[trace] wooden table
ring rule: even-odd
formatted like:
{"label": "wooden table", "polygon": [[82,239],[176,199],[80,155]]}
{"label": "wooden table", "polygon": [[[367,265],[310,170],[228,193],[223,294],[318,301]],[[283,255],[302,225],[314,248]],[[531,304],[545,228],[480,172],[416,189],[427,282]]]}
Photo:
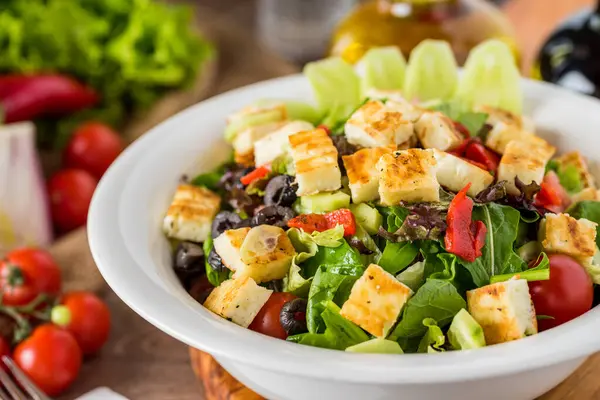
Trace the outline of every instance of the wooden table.
{"label": "wooden table", "polygon": [[[108,289],[105,297],[113,314],[113,325],[110,341],[99,356],[86,362],[80,377],[72,389],[61,398],[67,400],[99,386],[107,386],[131,399],[158,400],[176,399],[180,400],[203,399],[202,387],[195,377],[190,366],[187,346],[159,331],[133,312]],[[214,91],[221,91],[271,77],[274,69],[256,70],[251,73],[237,74],[235,66],[245,62],[239,58],[238,50],[250,45],[253,29],[252,8],[257,0],[214,0],[194,1],[187,2],[212,7],[228,14],[228,18],[235,18],[237,29],[243,29],[248,33],[240,38],[223,30],[219,31],[221,48],[220,79]],[[523,47],[525,63],[529,67],[540,43],[554,25],[566,15],[584,5],[592,4],[594,0],[513,0],[504,7],[512,20]],[[597,355],[566,382],[545,396],[543,400],[571,399],[576,400],[600,398],[600,379],[590,379],[600,371],[600,355]],[[243,55],[248,59],[264,57],[269,66],[276,62],[279,74],[292,73],[297,69],[261,52]],[[226,26],[211,15],[209,19],[211,27]],[[233,45],[237,49],[235,55],[231,50]]]}

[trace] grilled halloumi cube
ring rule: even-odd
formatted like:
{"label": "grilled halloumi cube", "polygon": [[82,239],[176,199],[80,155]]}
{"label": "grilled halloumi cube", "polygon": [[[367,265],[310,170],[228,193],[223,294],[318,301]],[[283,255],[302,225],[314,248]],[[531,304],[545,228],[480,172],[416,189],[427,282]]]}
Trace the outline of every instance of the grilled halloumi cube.
{"label": "grilled halloumi cube", "polygon": [[471,186],[468,192],[469,196],[473,197],[493,183],[494,178],[489,172],[478,167],[458,157],[440,150],[435,149],[433,150],[437,163],[436,176],[440,185],[445,187],[454,192],[458,192],[470,182]]}
{"label": "grilled halloumi cube", "polygon": [[345,128],[346,137],[349,143],[365,147],[378,147],[392,145],[397,145],[406,142],[414,133],[413,123],[403,118],[403,114],[389,105],[385,104],[380,101],[369,101],[352,114],[346,123]]}
{"label": "grilled halloumi cube", "polygon": [[247,227],[233,230],[227,230],[214,240],[215,250],[226,267],[234,272],[233,279],[249,276],[258,283],[266,282],[276,279],[282,279],[288,272],[295,254],[295,250],[289,238],[281,228],[267,225],[261,225],[251,229]]}
{"label": "grilled halloumi cube", "polygon": [[379,171],[379,192],[381,204],[386,206],[397,205],[402,201],[407,202],[439,202],[439,184],[436,177],[437,163],[432,150],[414,149],[409,149],[389,154],[384,154],[378,162],[376,167]]}
{"label": "grilled halloumi cube", "polygon": [[595,188],[595,181],[589,170],[587,163],[581,153],[577,151],[573,151],[556,158],[556,160],[559,164],[560,168],[563,169],[567,167],[574,167],[578,172],[582,183],[584,188]]}
{"label": "grilled halloumi cube", "polygon": [[349,297],[342,307],[340,313],[343,317],[353,322],[374,336],[384,338],[395,323],[402,309],[413,293],[409,287],[400,282],[392,275],[376,264],[371,264],[353,286]]}
{"label": "grilled halloumi cube", "polygon": [[163,221],[163,229],[167,236],[171,238],[196,242],[203,242],[208,238],[211,228],[212,220],[219,210],[221,199],[218,195],[206,188],[185,184],[180,184],[177,189]]}
{"label": "grilled halloumi cube", "polygon": [[341,188],[341,173],[338,163],[338,153],[331,139],[323,129],[315,129],[315,130],[296,133],[288,137],[290,145],[290,153],[294,163],[296,174],[296,180],[298,184],[297,196],[301,196],[313,194],[324,191],[332,191]]}
{"label": "grilled halloumi cube", "polygon": [[236,271],[244,268],[244,263],[241,258],[241,248],[243,243],[251,228],[247,227],[243,227],[243,228],[227,230],[213,240],[214,248],[216,252],[222,259],[223,265],[232,271]]}
{"label": "grilled halloumi cube", "polygon": [[415,123],[426,110],[425,109],[415,105],[410,102],[403,97],[400,91],[394,90],[370,89],[367,93],[367,97],[374,100],[386,101],[386,104],[396,111],[401,112],[403,119]]}
{"label": "grilled halloumi cube", "polygon": [[562,253],[578,259],[586,259],[595,255],[596,249],[596,223],[585,219],[576,219],[567,214],[547,214],[543,224],[540,227],[540,236],[542,240],[542,246],[547,252],[558,253]]}
{"label": "grilled halloumi cube", "polygon": [[309,122],[297,120],[287,123],[275,131],[267,135],[261,139],[254,142],[254,157],[256,166],[262,166],[268,164],[278,157],[286,153],[289,148],[289,144],[288,137],[293,134],[304,131],[309,131],[314,129],[314,126]]}
{"label": "grilled halloumi cube", "polygon": [[248,166],[254,166],[254,146],[255,142],[276,131],[284,125],[284,122],[273,122],[267,124],[248,127],[237,134],[232,144],[234,152],[235,161],[240,164]]}
{"label": "grilled halloumi cube", "polygon": [[246,328],[248,327],[271,295],[273,291],[260,286],[250,277],[242,277],[235,279],[230,279],[223,282],[212,291],[204,303],[204,307],[216,314]]}
{"label": "grilled halloumi cube", "polygon": [[532,133],[536,130],[532,120],[524,116],[519,116],[508,111],[494,107],[488,106],[479,106],[475,107],[475,111],[488,114],[487,123],[494,127],[500,123],[513,126],[519,130],[523,130]]}
{"label": "grilled halloumi cube", "polygon": [[379,171],[376,166],[380,158],[385,154],[390,154],[395,151],[395,146],[390,146],[386,147],[379,147],[362,149],[351,155],[342,157],[349,181],[349,186],[352,196],[353,203],[359,203],[374,200],[379,197]]}
{"label": "grilled halloumi cube", "polygon": [[596,201],[600,201],[600,191],[599,189],[591,188],[586,188],[584,189],[578,193],[574,194],[571,198],[572,204],[575,204],[581,201],[587,201],[585,200]]}
{"label": "grilled halloumi cube", "polygon": [[537,333],[537,322],[535,310],[532,302],[527,281],[523,279],[513,279],[508,281],[488,285],[467,292],[468,311],[471,315],[483,328],[486,344],[496,344],[515,340]]}
{"label": "grilled halloumi cube", "polygon": [[438,112],[427,111],[421,115],[419,119],[415,124],[415,131],[418,138],[424,148],[434,148],[445,151],[454,148],[463,142],[464,138],[456,129],[452,120],[442,113]]}
{"label": "grilled halloumi cube", "polygon": [[548,142],[532,133],[520,129],[516,127],[499,121],[488,134],[485,141],[486,146],[500,154],[504,154],[506,150],[506,147],[510,142],[515,141],[521,142],[525,146],[536,146],[541,148],[545,148],[548,152],[554,153],[555,149]]}
{"label": "grilled halloumi cube", "polygon": [[530,143],[525,143],[518,141],[510,141],[507,146],[499,164],[497,177],[499,181],[503,180],[507,180],[507,191],[511,194],[518,195],[520,192],[514,183],[517,176],[524,184],[529,184],[533,181],[539,184],[542,182],[545,172],[545,166],[555,152],[555,147],[537,146]]}

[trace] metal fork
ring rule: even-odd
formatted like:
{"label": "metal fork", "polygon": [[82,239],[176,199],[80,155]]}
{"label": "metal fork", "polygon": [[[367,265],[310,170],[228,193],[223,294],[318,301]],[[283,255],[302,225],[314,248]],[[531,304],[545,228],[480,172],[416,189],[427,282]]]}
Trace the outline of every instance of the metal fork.
{"label": "metal fork", "polygon": [[[14,362],[12,359],[6,356],[2,356],[1,359],[2,363],[8,368],[12,375],[12,376],[5,371],[0,362],[0,400],[27,400],[31,399],[36,400],[52,400],[42,392],[25,374]],[[23,393],[24,389],[27,394]]]}

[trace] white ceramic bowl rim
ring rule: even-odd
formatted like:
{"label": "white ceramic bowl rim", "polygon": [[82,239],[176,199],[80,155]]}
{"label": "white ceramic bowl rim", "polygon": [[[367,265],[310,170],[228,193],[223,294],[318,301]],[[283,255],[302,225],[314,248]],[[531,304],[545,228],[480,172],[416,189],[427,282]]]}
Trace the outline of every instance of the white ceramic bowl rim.
{"label": "white ceramic bowl rim", "polygon": [[[219,357],[223,357],[260,368],[323,379],[364,382],[423,383],[461,381],[518,372],[554,364],[588,355],[600,349],[600,309],[596,308],[571,322],[546,332],[517,341],[472,351],[460,351],[437,354],[376,355],[348,353],[305,346],[274,339],[242,328],[216,317],[186,295],[177,298],[172,291],[184,292],[182,288],[170,287],[162,284],[143,270],[136,256],[131,254],[126,243],[132,239],[122,234],[123,204],[129,180],[139,160],[151,154],[167,140],[166,133],[177,139],[176,128],[186,125],[191,116],[209,112],[230,101],[241,98],[248,102],[266,91],[287,93],[306,83],[300,74],[255,84],[220,95],[187,109],[153,129],[126,150],[111,167],[101,181],[93,199],[88,222],[88,232],[92,254],[105,280],[123,301],[145,319],[165,332],[187,344]],[[595,107],[600,111],[600,101],[569,93],[550,85],[524,80],[523,85],[525,92],[539,92],[541,96],[560,96],[574,102],[574,107]]]}

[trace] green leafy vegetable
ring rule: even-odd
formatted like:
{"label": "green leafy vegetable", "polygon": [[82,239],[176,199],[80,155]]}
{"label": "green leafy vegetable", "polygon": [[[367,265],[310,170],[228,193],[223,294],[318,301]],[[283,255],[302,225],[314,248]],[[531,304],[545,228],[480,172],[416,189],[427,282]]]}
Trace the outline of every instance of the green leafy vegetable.
{"label": "green leafy vegetable", "polygon": [[458,81],[458,74],[457,65],[452,50],[447,42],[427,39],[423,41],[412,50],[406,72],[404,87],[404,94],[408,100],[418,99],[420,101],[425,101],[433,99],[450,99],[455,93]]}
{"label": "green leafy vegetable", "polygon": [[544,253],[540,253],[540,260],[535,268],[528,269],[522,272],[519,272],[492,276],[489,283],[494,283],[506,281],[511,279],[516,276],[521,279],[526,279],[524,280],[530,281],[549,280],[550,278],[549,260],[547,255]]}
{"label": "green leafy vegetable", "polygon": [[571,194],[577,193],[581,191],[584,187],[578,168],[574,165],[566,165],[562,166],[558,161],[554,160],[550,160],[546,166],[546,172],[550,171],[554,171],[557,175],[559,179],[560,184]]}
{"label": "green leafy vegetable", "polygon": [[457,100],[470,109],[485,105],[504,109],[520,115],[522,111],[523,97],[520,85],[520,73],[510,48],[504,43],[499,40],[488,40],[472,49],[465,64],[463,74],[459,83],[456,95]]}
{"label": "green leafy vegetable", "polygon": [[101,94],[102,102],[97,108],[84,111],[66,119],[46,121],[40,128],[43,143],[54,146],[63,143],[77,123],[90,119],[100,120],[119,128],[132,113],[145,109],[170,90],[186,87],[193,82],[202,64],[213,56],[215,49],[192,28],[192,10],[186,7],[170,5],[151,0],[127,1],[89,0],[83,1],[46,0],[30,0],[26,1],[3,1],[0,5],[0,73],[32,73],[54,71],[71,75],[96,89]]}
{"label": "green leafy vegetable", "polygon": [[421,322],[427,329],[426,333],[421,340],[419,344],[418,351],[420,353],[436,353],[444,351],[443,347],[445,343],[445,338],[444,334],[433,318],[426,318]]}
{"label": "green leafy vegetable", "polygon": [[314,276],[316,273],[318,268],[322,266],[335,266],[358,267],[362,268],[363,264],[359,253],[348,244],[346,240],[343,240],[341,245],[336,248],[319,246],[316,255],[308,259],[302,264],[303,271],[305,276]]}
{"label": "green leafy vegetable", "polygon": [[359,242],[364,248],[370,252],[370,254],[359,254],[361,261],[363,265],[368,265],[373,263],[378,264],[382,257],[382,253],[373,239],[362,226],[361,224],[357,222],[356,227],[356,233],[349,239],[351,243],[355,246],[354,241]]}
{"label": "green leafy vegetable", "polygon": [[483,221],[487,229],[485,244],[482,250],[482,256],[477,258],[474,262],[462,262],[463,266],[469,271],[475,284],[479,287],[487,285],[492,276],[523,271],[526,267],[525,262],[514,252],[513,245],[517,237],[519,222],[521,217],[519,211],[511,207],[493,203],[490,203],[473,208],[473,220]]}
{"label": "green leafy vegetable", "polygon": [[369,89],[401,90],[403,87],[406,64],[404,57],[397,47],[389,46],[391,47],[381,47],[369,49],[356,65],[356,70],[361,79],[361,84],[363,97]]}
{"label": "green leafy vegetable", "polygon": [[271,171],[277,174],[295,176],[295,167],[292,158],[290,154],[286,152],[286,153],[274,159],[271,164]]}
{"label": "green leafy vegetable", "polygon": [[388,232],[396,232],[402,225],[409,213],[409,210],[403,207],[399,206],[395,206],[391,207],[382,207],[378,208],[378,209],[382,215],[385,222],[385,227]]}
{"label": "green leafy vegetable", "polygon": [[446,102],[437,103],[428,108],[430,108],[441,112],[451,119],[462,124],[469,132],[473,136],[477,136],[482,129],[486,122],[489,114],[478,112],[474,112],[464,107],[456,101],[448,101]]}
{"label": "green leafy vegetable", "polygon": [[600,202],[594,201],[582,201],[577,203],[571,207],[565,212],[569,213],[573,217],[578,219],[583,218],[587,219],[598,224],[599,224],[596,229],[597,232],[596,237],[596,242],[597,246],[600,246]]}
{"label": "green leafy vegetable", "polygon": [[297,343],[319,347],[342,350],[347,348],[369,340],[369,336],[360,328],[350,321],[342,317],[339,312],[339,307],[331,301],[327,301],[324,305],[324,309],[320,316],[323,322],[325,328],[323,333],[315,333],[311,332],[288,337],[287,340]]}
{"label": "green leafy vegetable", "polygon": [[442,328],[451,322],[455,314],[459,312],[461,308],[466,308],[466,303],[457,290],[450,282],[444,280],[434,279],[428,279],[425,283],[407,303],[405,307],[400,321],[394,330],[389,339],[394,340],[401,338],[419,338],[427,331],[427,327],[423,325],[424,318],[433,318],[437,323],[440,328]]}
{"label": "green leafy vegetable", "polygon": [[229,270],[225,269],[221,272],[214,270],[208,262],[208,255],[211,251],[213,247],[213,238],[209,235],[208,239],[204,242],[203,246],[203,250],[206,257],[205,265],[206,273],[208,279],[211,284],[216,287],[220,286],[221,283],[229,278]]}
{"label": "green leafy vegetable", "polygon": [[322,314],[328,302],[332,301],[341,306],[349,297],[352,286],[364,271],[363,266],[348,267],[328,266],[330,267],[323,266],[318,269],[311,285],[308,300],[306,317],[308,329],[310,333],[322,333],[325,329],[325,325],[322,318]]}
{"label": "green leafy vegetable", "polygon": [[582,263],[583,267],[585,268],[593,282],[597,285],[600,285],[600,250],[597,245],[595,254],[591,262],[586,262]]}
{"label": "green leafy vegetable", "polygon": [[383,269],[392,274],[397,274],[411,264],[415,259],[419,251],[418,247],[414,243],[408,242],[399,243],[387,242],[380,260],[379,259],[379,264]]}

